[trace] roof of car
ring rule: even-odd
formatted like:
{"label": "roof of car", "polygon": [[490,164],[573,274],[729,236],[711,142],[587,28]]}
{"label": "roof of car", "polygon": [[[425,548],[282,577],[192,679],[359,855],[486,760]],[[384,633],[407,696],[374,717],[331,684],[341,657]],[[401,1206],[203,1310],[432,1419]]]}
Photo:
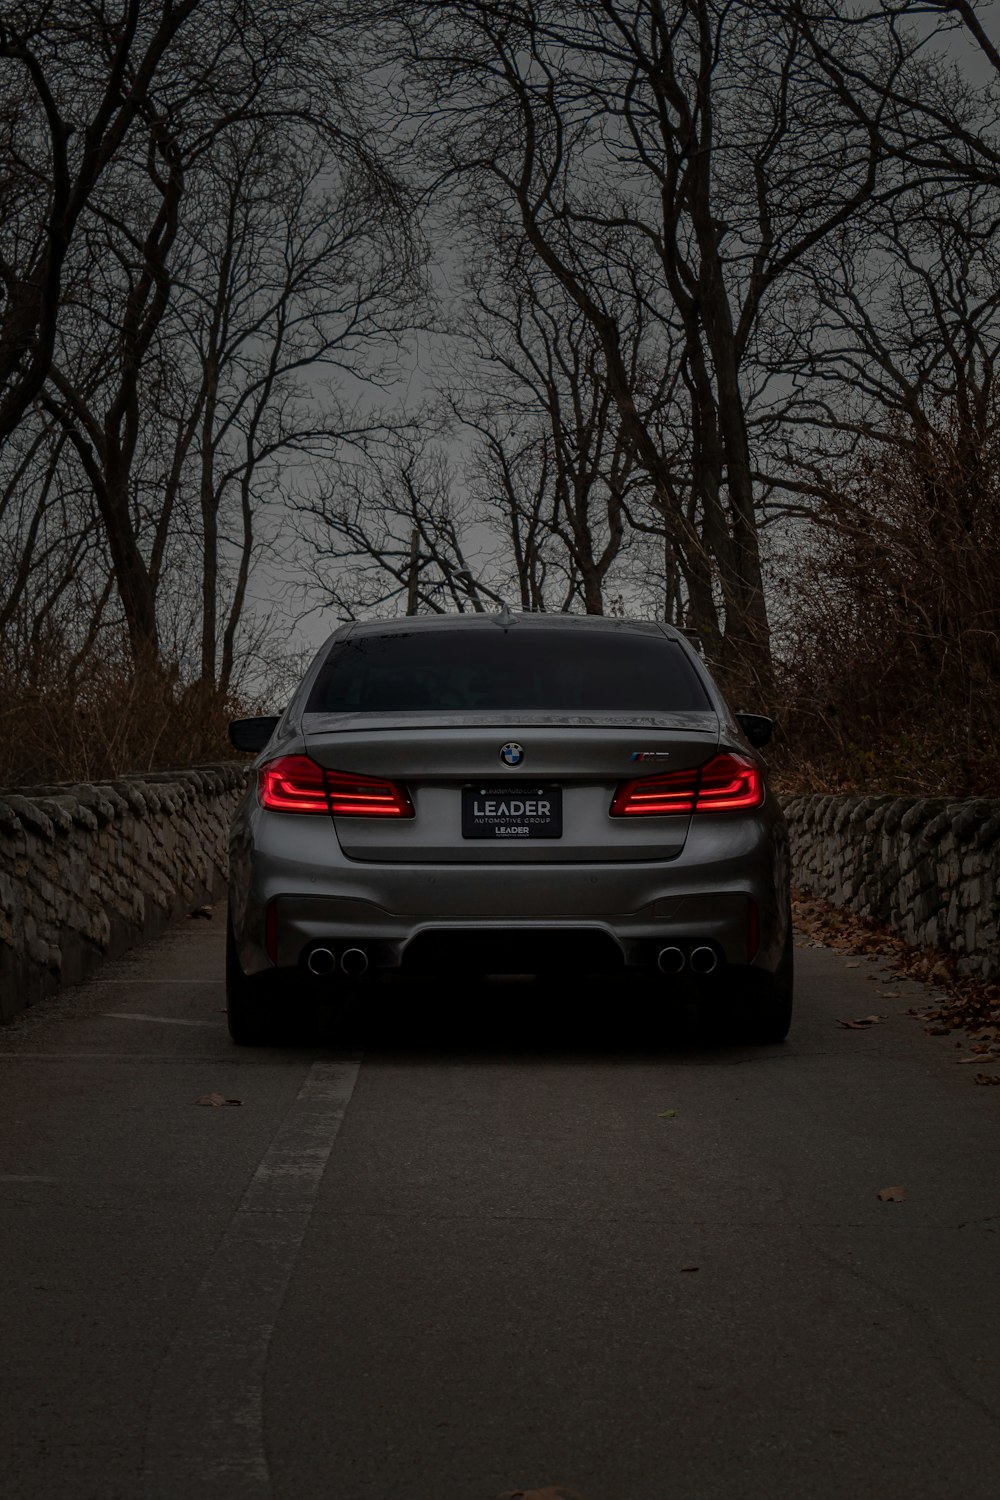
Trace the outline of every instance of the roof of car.
{"label": "roof of car", "polygon": [[674,639],[680,639],[680,632],[668,624],[654,621],[591,615],[573,615],[562,613],[513,612],[505,609],[497,613],[472,613],[392,617],[354,622],[344,626],[336,633],[340,639],[357,634],[382,634],[398,630],[428,632],[459,629],[486,630],[500,628],[509,629],[525,627],[534,630],[625,632],[664,635]]}

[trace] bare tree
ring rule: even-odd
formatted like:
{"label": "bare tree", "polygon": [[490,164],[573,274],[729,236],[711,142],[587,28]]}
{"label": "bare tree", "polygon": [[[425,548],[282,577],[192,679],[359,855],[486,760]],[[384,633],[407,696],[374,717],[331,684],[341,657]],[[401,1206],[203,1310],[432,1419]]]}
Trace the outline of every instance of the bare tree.
{"label": "bare tree", "polygon": [[[164,496],[177,497],[202,554],[200,680],[207,688],[228,687],[256,542],[255,522],[261,496],[290,497],[297,471],[319,469],[346,446],[362,447],[382,431],[378,406],[359,407],[359,391],[379,388],[394,376],[399,344],[415,320],[421,270],[416,243],[383,183],[349,162],[339,169],[319,142],[278,138],[265,126],[230,135],[210,175],[202,174],[203,199],[191,227],[186,270],[175,301],[170,331],[180,352],[171,411],[177,434]],[[188,485],[188,460],[197,479]]]}
{"label": "bare tree", "polygon": [[171,570],[197,571],[200,611],[197,676],[208,694],[230,684],[255,543],[255,516],[262,496],[280,496],[279,470],[320,460],[373,421],[354,412],[362,385],[387,379],[419,295],[420,258],[405,202],[368,140],[338,120],[350,107],[329,64],[323,98],[312,43],[294,50],[305,17],[299,13],[258,67],[251,11],[232,12],[205,0],[193,52],[174,51],[161,65],[157,91],[140,101],[129,133],[86,203],[62,274],[63,298],[53,356],[39,401],[63,436],[59,463],[74,459],[94,499],[84,513],[99,526],[134,664],[145,671],[158,665],[165,582]]}
{"label": "bare tree", "polygon": [[[409,40],[413,65],[427,88],[426,110],[444,126],[432,150],[454,183],[467,224],[486,217],[515,222],[538,261],[586,319],[601,349],[605,380],[636,463],[642,467],[685,576],[691,616],[725,670],[768,682],[770,657],[748,414],[757,340],[791,270],[856,214],[876,189],[881,152],[879,133],[843,104],[811,61],[799,29],[772,5],[647,0],[589,5],[559,4],[416,6]],[[665,358],[673,359],[683,385],[690,447],[690,482],[682,491],[661,446],[660,405],[644,382]],[[645,347],[636,359],[619,311],[630,300],[642,308]]]}
{"label": "bare tree", "polygon": [[202,0],[125,0],[117,17],[96,0],[24,0],[6,7],[0,23],[0,127],[2,134],[4,231],[0,237],[0,278],[4,294],[0,329],[0,443],[9,436],[43,388],[54,351],[66,256],[82,215],[154,87],[166,54]]}
{"label": "bare tree", "polygon": [[461,363],[462,380],[451,397],[454,409],[479,439],[482,479],[491,471],[497,494],[482,496],[486,515],[500,507],[494,523],[514,555],[521,598],[526,607],[541,607],[546,596],[538,565],[544,559],[547,573],[569,584],[561,607],[582,606],[586,613],[604,613],[604,585],[621,552],[627,527],[626,506],[634,482],[635,456],[606,382],[600,346],[587,319],[520,247],[501,243],[473,277],[469,324],[473,357]]}
{"label": "bare tree", "polygon": [[409,437],[397,434],[380,455],[369,454],[366,464],[338,467],[329,488],[316,497],[302,497],[299,510],[308,523],[307,539],[315,583],[322,605],[351,620],[378,611],[404,614],[482,612],[505,602],[504,580],[482,535],[481,514],[472,502],[455,494],[455,476],[441,449],[415,433]]}

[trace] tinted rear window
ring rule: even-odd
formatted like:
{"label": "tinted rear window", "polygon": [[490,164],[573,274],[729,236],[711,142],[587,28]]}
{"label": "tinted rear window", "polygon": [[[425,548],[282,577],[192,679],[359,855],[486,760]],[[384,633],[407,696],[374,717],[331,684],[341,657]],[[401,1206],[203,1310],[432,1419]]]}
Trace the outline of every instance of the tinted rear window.
{"label": "tinted rear window", "polygon": [[379,635],[362,634],[334,645],[310,694],[306,712],[391,713],[405,711],[491,712],[500,711],[655,713],[710,710],[711,705],[695,671],[680,645],[665,638],[638,634],[531,630],[517,625],[509,630],[390,631]]}

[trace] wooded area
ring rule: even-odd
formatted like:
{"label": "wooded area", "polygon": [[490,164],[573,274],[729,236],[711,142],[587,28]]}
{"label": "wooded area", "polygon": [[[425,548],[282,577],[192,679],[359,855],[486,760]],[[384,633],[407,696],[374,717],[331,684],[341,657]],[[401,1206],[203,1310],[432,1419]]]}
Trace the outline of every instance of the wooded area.
{"label": "wooded area", "polygon": [[780,774],[796,787],[995,792],[1000,736],[1000,451],[994,378],[1000,335],[1000,60],[983,7],[959,0],[598,0],[433,0],[366,6],[316,0],[29,0],[5,5],[0,23],[0,780],[11,783],[105,774],[223,754],[221,726],[234,703],[272,705],[287,676],[288,618],[259,601],[286,591],[332,620],[372,614],[512,607],[651,615],[695,631],[738,706],[778,716]]}

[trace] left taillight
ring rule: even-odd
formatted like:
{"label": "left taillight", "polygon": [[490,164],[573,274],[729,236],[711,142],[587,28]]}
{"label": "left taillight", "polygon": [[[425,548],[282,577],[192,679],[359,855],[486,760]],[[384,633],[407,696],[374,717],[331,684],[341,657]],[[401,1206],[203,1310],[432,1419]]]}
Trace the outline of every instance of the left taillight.
{"label": "left taillight", "polygon": [[265,809],[287,813],[410,818],[414,816],[413,806],[405,787],[388,780],[328,770],[304,755],[282,757],[261,767],[258,773],[258,800]]}
{"label": "left taillight", "polygon": [[323,768],[306,756],[296,755],[279,758],[261,767],[258,773],[258,799],[262,807],[274,811],[308,814],[330,813]]}
{"label": "left taillight", "polygon": [[353,774],[326,770],[324,774],[331,812],[337,816],[373,816],[409,818],[414,817],[414,809],[406,787],[386,779],[360,777]]}
{"label": "left taillight", "polygon": [[763,778],[757,764],[745,756],[730,752],[722,752],[700,767],[678,772],[635,779],[620,785],[611,804],[610,815],[614,817],[682,815],[743,810],[760,806],[764,798]]}

